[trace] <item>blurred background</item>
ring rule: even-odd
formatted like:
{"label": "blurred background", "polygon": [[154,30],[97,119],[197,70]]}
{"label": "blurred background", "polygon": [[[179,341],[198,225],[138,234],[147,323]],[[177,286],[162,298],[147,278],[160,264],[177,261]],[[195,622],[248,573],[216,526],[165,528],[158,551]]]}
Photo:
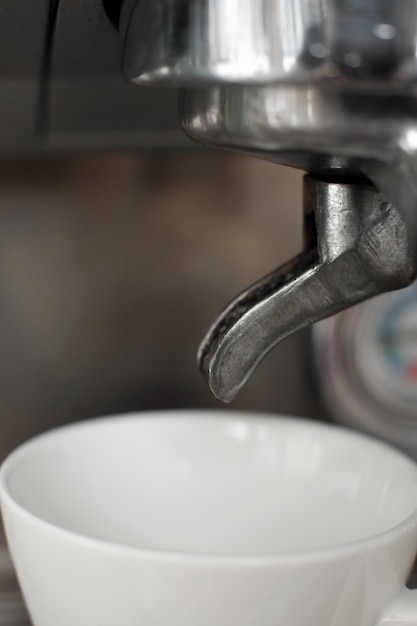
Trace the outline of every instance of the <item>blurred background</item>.
{"label": "blurred background", "polygon": [[[60,423],[98,415],[124,411],[182,407],[224,406],[213,398],[196,366],[197,346],[219,310],[246,285],[299,251],[301,244],[301,178],[297,172],[248,158],[207,151],[170,151],[157,150],[4,161],[0,169],[0,398],[2,429],[0,452],[2,456],[22,439]],[[273,352],[230,407],[320,416],[321,410],[316,396],[311,366],[309,332],[298,334]]]}

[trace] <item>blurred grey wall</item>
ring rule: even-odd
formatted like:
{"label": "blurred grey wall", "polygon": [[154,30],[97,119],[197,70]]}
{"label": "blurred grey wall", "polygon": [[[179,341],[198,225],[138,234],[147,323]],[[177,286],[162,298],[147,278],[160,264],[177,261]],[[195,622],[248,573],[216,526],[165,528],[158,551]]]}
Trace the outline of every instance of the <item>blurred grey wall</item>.
{"label": "blurred grey wall", "polygon": [[[6,161],[0,169],[0,456],[30,435],[67,421],[120,411],[183,407],[223,407],[212,397],[196,366],[197,345],[218,311],[241,289],[297,252],[301,245],[301,174],[253,159],[217,154],[155,152],[146,154],[127,154]],[[288,339],[267,358],[231,407],[317,416],[321,414],[309,363],[309,332]]]}

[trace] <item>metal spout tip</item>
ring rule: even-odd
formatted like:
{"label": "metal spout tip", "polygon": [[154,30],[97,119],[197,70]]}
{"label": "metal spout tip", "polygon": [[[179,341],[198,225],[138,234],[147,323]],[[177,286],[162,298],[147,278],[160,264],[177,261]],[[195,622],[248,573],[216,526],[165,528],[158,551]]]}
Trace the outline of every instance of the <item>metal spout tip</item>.
{"label": "metal spout tip", "polygon": [[215,397],[217,399],[225,404],[229,404],[233,401],[236,396],[238,392],[237,391],[231,394],[225,394],[217,390],[209,383],[209,386],[211,391]]}
{"label": "metal spout tip", "polygon": [[211,378],[209,373],[207,380],[209,387],[215,398],[221,401],[226,404],[231,403],[235,398],[240,390],[240,386],[232,388],[228,387],[227,388],[223,385],[219,385]]}
{"label": "metal spout tip", "polygon": [[197,355],[197,362],[199,369],[215,398],[226,404],[232,402],[237,395],[243,385],[243,381],[240,380],[240,376],[236,371],[233,375],[233,364],[219,363],[219,345],[213,341],[214,326],[212,327],[199,347]]}

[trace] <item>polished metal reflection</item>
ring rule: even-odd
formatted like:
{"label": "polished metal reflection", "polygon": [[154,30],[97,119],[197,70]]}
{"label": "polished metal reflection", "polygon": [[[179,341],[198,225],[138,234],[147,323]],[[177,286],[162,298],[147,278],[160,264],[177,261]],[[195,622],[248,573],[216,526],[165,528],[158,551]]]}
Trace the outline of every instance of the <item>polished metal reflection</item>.
{"label": "polished metal reflection", "polygon": [[123,0],[121,26],[124,71],[129,80],[140,84],[157,83],[179,84],[230,83],[253,84],[278,82],[301,83],[316,81],[351,83],[388,81],[401,84],[415,80],[417,73],[416,49],[417,29],[417,13],[415,0],[150,0]]}
{"label": "polished metal reflection", "polygon": [[372,185],[361,183],[332,183],[307,177],[304,185],[306,237],[306,246],[301,254],[263,278],[233,301],[218,318],[203,342],[199,355],[200,366],[215,396],[224,401],[231,401],[259,363],[271,349],[293,332],[375,295],[408,285],[414,278],[416,271],[415,244],[401,215]]}
{"label": "polished metal reflection", "polygon": [[[386,89],[386,93],[328,88],[317,85],[291,85],[244,86],[236,85],[186,90],[182,106],[183,126],[190,137],[206,145],[233,149],[304,170],[332,181],[334,192],[329,194],[325,203],[327,214],[316,212],[318,234],[324,234],[329,224],[335,223],[342,234],[346,235],[345,225],[339,211],[344,182],[350,177],[366,177],[384,194],[385,201],[398,208],[396,215],[403,225],[401,243],[395,222],[389,220],[369,230],[366,237],[358,237],[349,254],[343,253],[330,270],[316,274],[316,270],[307,271],[295,281],[292,273],[283,267],[276,275],[285,271],[279,291],[262,304],[251,302],[251,311],[241,305],[254,292],[251,288],[226,311],[241,311],[241,318],[223,314],[206,339],[200,354],[201,366],[215,395],[225,400],[231,400],[259,362],[272,347],[295,330],[395,286],[386,284],[386,265],[395,263],[393,252],[407,240],[407,255],[414,268],[417,264],[417,122],[414,93]],[[327,273],[341,267],[341,259],[347,264],[343,271],[346,278],[358,272],[363,280],[360,299],[355,292],[335,290],[331,294],[323,293],[318,283]],[[365,244],[372,255],[376,245],[381,262],[369,273],[357,264],[357,257],[366,254]],[[413,278],[405,264],[397,276],[399,288]],[[360,214],[357,202],[353,196],[345,211]],[[384,232],[384,248],[379,248],[380,225]],[[306,263],[311,260],[305,250],[299,261]],[[269,280],[258,283],[255,291],[266,284]],[[402,270],[405,283],[400,281]],[[320,293],[325,299],[315,298]]]}
{"label": "polished metal reflection", "polygon": [[342,176],[363,175],[369,178],[403,214],[411,231],[417,234],[417,121],[414,93],[346,91],[336,88],[326,89],[317,85],[301,86],[267,85],[263,86],[223,86],[185,90],[182,102],[182,114],[183,128],[190,138],[206,145],[235,150],[285,165],[296,167],[319,176]]}
{"label": "polished metal reflection", "polygon": [[310,183],[308,215],[313,207],[317,226],[317,246],[307,247],[299,258],[261,280],[231,304],[210,331],[200,351],[200,363],[216,396],[229,401],[270,348],[295,330],[378,293],[406,285],[413,279],[417,261],[417,122],[415,99],[417,71],[417,0],[135,0],[124,0],[121,27],[124,72],[130,81],[141,84],[183,85],[182,114],[183,129],[191,138],[203,144],[242,152],[306,171],[322,179],[321,185]]}

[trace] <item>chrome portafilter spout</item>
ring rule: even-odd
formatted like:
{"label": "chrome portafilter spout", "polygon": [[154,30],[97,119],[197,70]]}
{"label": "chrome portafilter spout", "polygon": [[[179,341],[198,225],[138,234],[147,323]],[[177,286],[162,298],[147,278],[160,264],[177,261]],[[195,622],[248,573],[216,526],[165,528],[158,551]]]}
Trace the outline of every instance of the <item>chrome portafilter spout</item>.
{"label": "chrome portafilter spout", "polygon": [[260,280],[234,300],[217,319],[200,348],[199,359],[201,367],[215,396],[224,401],[231,401],[258,364],[274,346],[294,332],[377,294],[408,285],[415,275],[415,255],[414,244],[401,213],[385,200],[384,196],[374,186],[361,182],[331,182],[306,176],[304,182],[305,247],[299,255]]}
{"label": "chrome portafilter spout", "polygon": [[417,122],[416,94],[417,74],[417,0],[257,0],[123,0],[121,28],[124,69],[127,77],[136,84],[164,84],[182,87],[181,111],[183,128],[191,138],[206,145],[234,150],[307,171],[304,183],[305,246],[302,253],[246,290],[224,310],[205,338],[199,352],[200,365],[216,397],[229,402],[269,350],[294,331],[380,293],[406,286],[415,278],[417,263]]}

